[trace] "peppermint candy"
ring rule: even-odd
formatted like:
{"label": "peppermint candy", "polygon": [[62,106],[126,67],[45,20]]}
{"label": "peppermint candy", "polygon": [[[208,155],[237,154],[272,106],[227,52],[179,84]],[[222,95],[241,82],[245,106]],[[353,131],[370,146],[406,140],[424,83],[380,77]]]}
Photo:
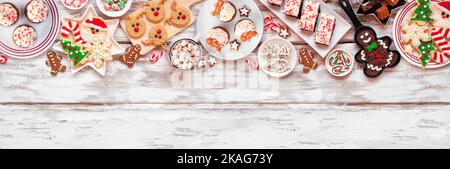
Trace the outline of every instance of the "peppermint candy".
{"label": "peppermint candy", "polygon": [[8,57],[6,55],[0,54],[0,64],[4,64],[8,61]]}

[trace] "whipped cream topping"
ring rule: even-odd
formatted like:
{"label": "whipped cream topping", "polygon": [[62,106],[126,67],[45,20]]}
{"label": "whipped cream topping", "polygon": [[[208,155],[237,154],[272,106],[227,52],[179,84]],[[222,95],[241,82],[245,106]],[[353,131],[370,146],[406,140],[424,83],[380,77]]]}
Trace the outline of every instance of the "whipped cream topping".
{"label": "whipped cream topping", "polygon": [[6,3],[2,4],[0,4],[0,24],[4,26],[10,26],[16,22],[18,20],[19,14],[17,10],[13,5]]}
{"label": "whipped cream topping", "polygon": [[218,14],[218,18],[220,21],[224,21],[226,22],[232,20],[235,15],[236,11],[235,7],[230,3],[229,2],[225,2],[224,5],[223,5],[219,15]]}
{"label": "whipped cream topping", "polygon": [[29,20],[35,23],[39,23],[44,21],[47,17],[48,13],[49,10],[47,5],[42,1],[44,0],[32,0],[27,6],[26,13],[27,11],[27,16]]}
{"label": "whipped cream topping", "polygon": [[17,27],[13,33],[13,39],[16,45],[23,48],[27,48],[31,47],[36,40],[37,38],[37,34],[35,30],[31,27],[26,25],[22,25],[22,26]]}

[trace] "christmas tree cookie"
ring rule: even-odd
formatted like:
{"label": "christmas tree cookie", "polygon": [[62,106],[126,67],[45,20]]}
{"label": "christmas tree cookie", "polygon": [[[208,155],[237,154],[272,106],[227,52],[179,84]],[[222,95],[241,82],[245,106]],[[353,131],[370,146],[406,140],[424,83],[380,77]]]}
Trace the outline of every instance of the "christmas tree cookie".
{"label": "christmas tree cookie", "polygon": [[411,21],[422,21],[427,23],[435,21],[433,20],[435,19],[431,18],[432,12],[429,5],[430,0],[416,0],[418,1],[418,5],[416,9],[414,11],[415,16],[412,19],[411,17]]}
{"label": "christmas tree cookie", "polygon": [[81,46],[76,45],[71,43],[73,42],[65,40],[61,40],[62,48],[68,52],[68,57],[73,61],[73,65],[76,66],[88,55],[90,51],[84,50],[86,51],[82,51],[81,49]]}

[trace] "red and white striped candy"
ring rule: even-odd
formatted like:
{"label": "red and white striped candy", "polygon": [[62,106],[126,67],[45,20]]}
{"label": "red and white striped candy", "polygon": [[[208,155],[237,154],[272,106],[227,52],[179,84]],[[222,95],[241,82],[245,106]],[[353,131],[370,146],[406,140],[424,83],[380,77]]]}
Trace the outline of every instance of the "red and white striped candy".
{"label": "red and white striped candy", "polygon": [[158,51],[160,52],[156,52],[151,55],[149,61],[153,64],[157,63],[159,60],[164,54],[164,52],[162,51]]}
{"label": "red and white striped candy", "polygon": [[436,52],[438,51],[433,52],[431,57],[434,62],[441,64],[447,62],[449,59],[450,61],[450,45],[449,41],[450,37],[450,28],[445,28],[441,27],[439,28],[432,28],[432,30],[430,32],[431,36],[433,41],[436,45],[441,51],[442,52]]}
{"label": "red and white striped candy", "polygon": [[252,70],[256,71],[259,70],[259,65],[257,60],[246,59],[246,62]]}
{"label": "red and white striped candy", "polygon": [[62,25],[61,36],[65,38],[67,38],[71,35],[72,35],[74,40],[76,44],[83,44],[84,42],[81,36],[80,31],[80,24],[77,22],[70,20],[65,20]]}
{"label": "red and white striped candy", "polygon": [[8,57],[5,55],[1,54],[0,57],[0,64],[4,64],[8,61]]}

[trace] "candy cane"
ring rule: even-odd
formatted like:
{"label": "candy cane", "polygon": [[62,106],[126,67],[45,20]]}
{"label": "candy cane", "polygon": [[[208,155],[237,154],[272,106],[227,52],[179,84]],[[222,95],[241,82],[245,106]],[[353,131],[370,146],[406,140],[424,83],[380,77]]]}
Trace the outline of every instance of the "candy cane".
{"label": "candy cane", "polygon": [[259,65],[257,61],[258,60],[254,60],[246,59],[246,63],[250,66],[251,69],[255,71],[259,70]]}
{"label": "candy cane", "polygon": [[281,27],[283,27],[283,25],[279,23],[275,23],[272,16],[268,16],[264,18],[264,24],[265,22],[264,30],[266,31],[270,30],[274,32],[278,32]]}
{"label": "candy cane", "polygon": [[8,57],[5,55],[1,54],[0,57],[0,64],[4,64],[8,61]]}
{"label": "candy cane", "polygon": [[149,61],[153,64],[157,63],[159,60],[164,54],[164,52],[162,51],[158,52],[156,52],[151,55]]}
{"label": "candy cane", "polygon": [[69,35],[72,35],[74,39],[76,44],[83,44],[84,42],[81,36],[80,31],[80,24],[77,22],[70,20],[63,22],[61,33],[61,36],[68,39]]}
{"label": "candy cane", "polygon": [[434,28],[430,31],[431,37],[433,41],[441,51],[442,52],[433,52],[432,55],[432,60],[440,64],[447,62],[449,59],[450,61],[450,45],[448,41],[449,38],[450,40],[450,28],[445,28],[439,27],[441,28]]}
{"label": "candy cane", "polygon": [[450,60],[450,53],[443,53],[435,51],[431,53],[431,59],[435,62],[440,64],[445,63]]}

